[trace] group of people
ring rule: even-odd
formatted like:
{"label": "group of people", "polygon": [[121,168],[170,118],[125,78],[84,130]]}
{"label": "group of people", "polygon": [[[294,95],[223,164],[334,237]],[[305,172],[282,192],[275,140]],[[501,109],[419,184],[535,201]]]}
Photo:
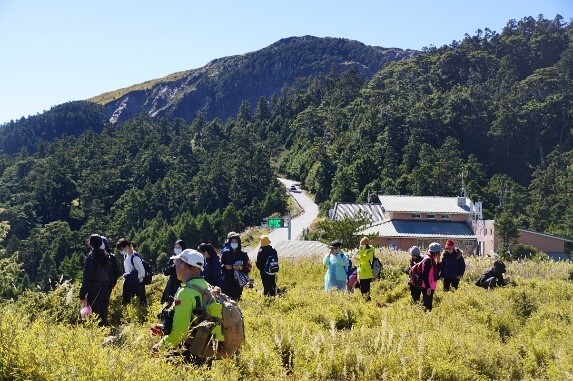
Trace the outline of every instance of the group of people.
{"label": "group of people", "polygon": [[[429,245],[428,250],[425,255],[422,255],[420,248],[416,246],[412,246],[409,250],[411,257],[409,267],[407,271],[410,276],[408,282],[412,299],[414,303],[418,303],[421,297],[424,308],[428,311],[432,311],[433,298],[437,285],[438,280],[443,279],[443,290],[446,292],[450,291],[452,287],[458,289],[460,280],[464,275],[466,268],[462,250],[456,247],[453,240],[449,239],[445,243],[443,252],[439,242],[434,242]],[[505,264],[500,260],[496,260],[492,268],[487,271],[475,284],[485,288],[492,288],[497,285],[501,286],[506,284],[502,274],[505,273]]]}
{"label": "group of people", "polygon": [[[164,349],[172,349],[185,343],[191,323],[203,304],[203,297],[209,285],[220,287],[221,291],[236,302],[240,300],[244,287],[251,284],[249,274],[253,268],[247,253],[242,250],[240,234],[231,231],[219,255],[211,243],[201,243],[196,250],[188,248],[183,240],[176,240],[173,251],[163,271],[168,279],[160,301],[166,304],[164,310],[170,324],[158,324],[151,328],[153,333],[162,337],[158,344],[153,346],[152,351],[157,353]],[[98,234],[92,234],[87,241],[90,251],[85,261],[81,288],[79,297],[83,308],[87,306],[98,316],[100,325],[108,325],[108,311],[111,292],[121,274],[115,257],[106,238]],[[143,261],[135,249],[135,244],[124,237],[116,243],[116,248],[124,257],[122,304],[128,304],[135,295],[141,305],[146,305],[146,294],[143,280],[146,274]],[[278,272],[278,256],[267,235],[260,237],[260,247],[257,257],[256,266],[260,270],[265,296],[276,296],[276,272]],[[202,359],[194,358],[183,350],[184,357],[196,363]],[[225,340],[219,331],[218,340]]]}
{"label": "group of people", "polygon": [[[453,240],[447,239],[443,249],[439,242],[432,242],[424,256],[418,246],[412,246],[409,250],[411,257],[409,266],[406,272],[410,275],[408,282],[413,302],[417,303],[421,300],[425,310],[432,311],[433,297],[439,280],[443,280],[443,290],[447,292],[453,289],[458,289],[460,281],[464,275],[466,268],[463,251],[456,247]],[[324,285],[325,291],[338,290],[346,290],[351,291],[355,288],[359,288],[366,301],[371,299],[370,290],[374,275],[372,266],[375,258],[374,250],[366,236],[360,240],[360,245],[357,254],[351,258],[342,251],[340,241],[333,241],[329,247],[330,252],[323,257],[323,264],[327,269],[324,279]],[[501,260],[496,260],[492,268],[487,271],[475,284],[481,287],[490,288],[507,284],[502,275],[505,271],[505,266]],[[356,259],[357,266],[353,268],[351,259]]]}
{"label": "group of people", "polygon": [[371,283],[374,278],[372,266],[374,259],[374,249],[370,244],[368,237],[362,237],[357,255],[353,257],[357,263],[356,269],[353,267],[351,260],[341,249],[341,242],[337,240],[333,241],[329,247],[330,252],[323,257],[323,264],[327,269],[324,280],[325,284],[324,287],[327,292],[334,289],[339,290],[343,290],[347,289],[351,291],[357,286],[360,290],[362,295],[367,301],[371,300],[370,293]]}

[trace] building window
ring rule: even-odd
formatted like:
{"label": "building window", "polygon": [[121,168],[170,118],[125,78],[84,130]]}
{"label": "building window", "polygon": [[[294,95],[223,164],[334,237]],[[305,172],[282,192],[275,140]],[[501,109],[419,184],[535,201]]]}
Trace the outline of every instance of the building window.
{"label": "building window", "polygon": [[434,220],[436,219],[436,215],[434,214],[427,214],[426,217],[426,219],[430,220]]}
{"label": "building window", "polygon": [[421,219],[421,214],[412,214],[412,219]]}
{"label": "building window", "polygon": [[449,220],[451,219],[451,215],[449,214],[442,214],[441,217],[441,219],[445,220]]}

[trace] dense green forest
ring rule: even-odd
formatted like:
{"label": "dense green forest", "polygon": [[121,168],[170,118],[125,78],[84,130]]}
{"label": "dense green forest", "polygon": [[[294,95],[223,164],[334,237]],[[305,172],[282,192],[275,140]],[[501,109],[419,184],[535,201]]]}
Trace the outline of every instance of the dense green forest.
{"label": "dense green forest", "polygon": [[447,46],[428,48],[413,58],[386,65],[370,81],[355,69],[306,77],[268,99],[262,97],[253,105],[245,101],[234,118],[209,120],[200,114],[190,123],[176,118],[155,119],[142,116],[115,125],[103,124],[101,108],[89,102],[74,102],[0,127],[0,143],[11,138],[13,152],[4,151],[0,159],[0,219],[10,225],[1,254],[0,292],[4,297],[17,296],[25,286],[48,287],[48,279],[77,278],[86,252],[85,239],[96,231],[114,239],[126,235],[140,244],[139,249],[152,263],[161,264],[178,236],[193,245],[205,240],[220,245],[226,231],[257,225],[262,217],[287,210],[285,194],[275,177],[279,173],[301,181],[325,211],[336,201],[365,201],[368,191],[397,194],[453,196],[460,193],[462,173],[469,197],[483,201],[486,219],[505,211],[514,217],[519,227],[573,238],[572,181],[573,177],[573,27],[558,16],[551,20],[541,17],[510,21],[500,33],[480,30]]}

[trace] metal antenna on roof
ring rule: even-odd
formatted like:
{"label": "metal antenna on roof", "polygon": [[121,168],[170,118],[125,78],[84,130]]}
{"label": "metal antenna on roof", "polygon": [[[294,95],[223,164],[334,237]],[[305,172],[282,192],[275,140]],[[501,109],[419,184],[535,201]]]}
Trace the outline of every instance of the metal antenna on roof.
{"label": "metal antenna on roof", "polygon": [[467,192],[465,188],[464,177],[464,172],[462,169],[461,178],[461,196],[463,197],[467,197]]}
{"label": "metal antenna on roof", "polygon": [[[370,204],[371,202],[371,192],[369,188],[367,195],[367,203]],[[372,195],[376,196],[376,195],[381,192],[372,191]]]}

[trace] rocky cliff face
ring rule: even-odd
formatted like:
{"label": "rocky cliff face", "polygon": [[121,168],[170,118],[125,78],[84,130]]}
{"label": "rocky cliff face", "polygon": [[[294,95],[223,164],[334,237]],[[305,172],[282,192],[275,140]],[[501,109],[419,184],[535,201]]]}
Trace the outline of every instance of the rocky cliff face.
{"label": "rocky cliff face", "polygon": [[208,120],[217,117],[223,119],[236,115],[242,101],[247,99],[253,106],[262,95],[268,99],[286,86],[293,84],[297,78],[334,72],[343,72],[353,67],[369,79],[387,63],[411,57],[417,53],[415,51],[367,46],[359,42],[343,39],[305,36],[284,39],[256,52],[213,60],[202,68],[191,70],[174,79],[167,78],[155,81],[149,87],[131,91],[127,89],[111,101],[102,102],[110,123],[125,121],[137,114],[144,113],[153,117],[166,116],[179,117],[190,121],[201,111]]}

